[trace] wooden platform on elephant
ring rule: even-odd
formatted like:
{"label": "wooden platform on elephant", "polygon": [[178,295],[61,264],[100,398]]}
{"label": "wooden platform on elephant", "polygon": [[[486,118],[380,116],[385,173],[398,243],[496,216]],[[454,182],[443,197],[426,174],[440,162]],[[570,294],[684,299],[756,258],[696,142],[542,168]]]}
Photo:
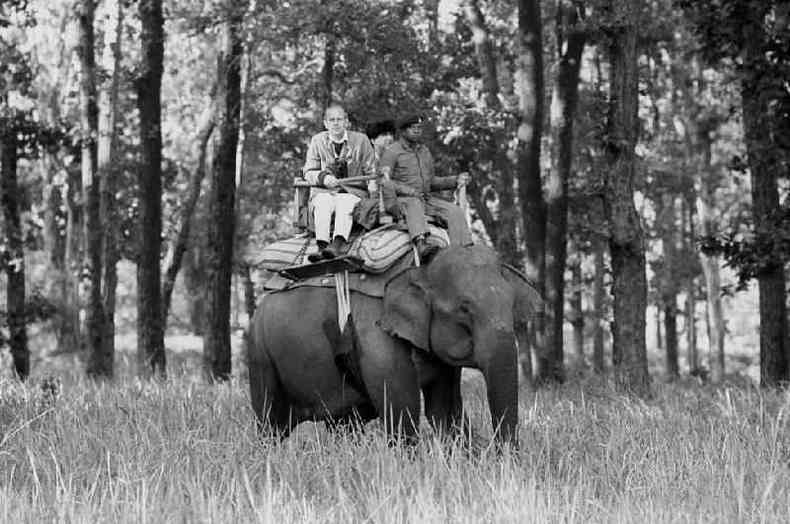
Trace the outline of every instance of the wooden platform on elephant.
{"label": "wooden platform on elephant", "polygon": [[330,275],[346,271],[351,272],[363,271],[364,262],[361,258],[350,255],[344,255],[333,259],[329,259],[310,264],[289,266],[281,269],[279,274],[292,280],[300,280],[320,276]]}

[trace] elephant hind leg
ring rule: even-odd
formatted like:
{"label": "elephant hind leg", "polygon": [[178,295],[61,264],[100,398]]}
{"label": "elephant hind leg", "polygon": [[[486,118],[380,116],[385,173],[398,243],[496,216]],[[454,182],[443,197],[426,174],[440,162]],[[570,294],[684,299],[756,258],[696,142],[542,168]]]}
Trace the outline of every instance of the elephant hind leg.
{"label": "elephant hind leg", "polygon": [[257,427],[260,435],[270,431],[280,438],[285,439],[294,428],[296,423],[291,405],[283,389],[278,376],[265,350],[261,349],[251,356],[248,367],[252,407],[256,416]]}

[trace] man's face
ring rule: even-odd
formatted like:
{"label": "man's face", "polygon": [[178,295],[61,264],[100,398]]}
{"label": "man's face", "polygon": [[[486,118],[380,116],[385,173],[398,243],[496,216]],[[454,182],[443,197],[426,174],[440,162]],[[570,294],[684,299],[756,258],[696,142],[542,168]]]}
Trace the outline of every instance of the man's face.
{"label": "man's face", "polygon": [[415,123],[403,129],[403,134],[407,140],[416,142],[420,140],[422,136],[423,128],[421,123]]}
{"label": "man's face", "polygon": [[347,116],[343,110],[339,108],[330,108],[325,115],[324,124],[330,135],[336,138],[340,138],[345,132],[348,126],[348,120]]}

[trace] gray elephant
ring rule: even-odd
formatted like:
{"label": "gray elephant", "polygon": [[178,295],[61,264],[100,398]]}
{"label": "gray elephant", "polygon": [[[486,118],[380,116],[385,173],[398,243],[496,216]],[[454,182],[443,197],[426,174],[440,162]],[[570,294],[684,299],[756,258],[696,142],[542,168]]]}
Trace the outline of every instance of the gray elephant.
{"label": "gray elephant", "polygon": [[460,386],[461,368],[469,367],[481,370],[486,382],[491,415],[499,440],[515,442],[518,416],[518,376],[516,339],[525,335],[528,316],[542,306],[542,299],[520,272],[502,263],[496,253],[483,246],[453,247],[440,251],[428,265],[398,270],[387,282],[381,297],[351,292],[351,309],[358,351],[358,368],[365,390],[352,387],[335,364],[332,345],[326,331],[327,322],[337,322],[337,304],[334,288],[307,286],[263,296],[250,325],[248,356],[252,407],[261,425],[267,424],[284,437],[301,421],[314,420],[339,421],[356,415],[366,421],[380,415],[389,434],[413,438],[420,418],[420,394],[422,390],[427,419],[437,428],[448,429],[461,427],[462,404]]}

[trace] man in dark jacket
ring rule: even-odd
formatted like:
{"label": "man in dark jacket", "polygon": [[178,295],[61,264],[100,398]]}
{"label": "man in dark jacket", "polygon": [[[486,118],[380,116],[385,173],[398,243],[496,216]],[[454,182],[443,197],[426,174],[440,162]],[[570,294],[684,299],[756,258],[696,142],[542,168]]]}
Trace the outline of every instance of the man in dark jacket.
{"label": "man in dark jacket", "polygon": [[425,242],[428,232],[425,214],[438,217],[447,224],[451,245],[467,245],[472,243],[471,235],[469,231],[464,213],[459,206],[431,194],[432,191],[454,188],[469,181],[467,174],[440,177],[435,175],[432,154],[422,142],[422,119],[417,115],[408,115],[398,121],[399,139],[392,143],[383,153],[379,165],[379,171],[383,178],[385,193],[393,193],[398,197],[394,202],[388,201],[389,210],[394,216],[404,215],[410,236],[424,258],[429,258],[433,251]]}

